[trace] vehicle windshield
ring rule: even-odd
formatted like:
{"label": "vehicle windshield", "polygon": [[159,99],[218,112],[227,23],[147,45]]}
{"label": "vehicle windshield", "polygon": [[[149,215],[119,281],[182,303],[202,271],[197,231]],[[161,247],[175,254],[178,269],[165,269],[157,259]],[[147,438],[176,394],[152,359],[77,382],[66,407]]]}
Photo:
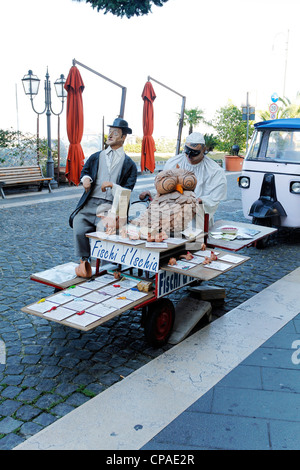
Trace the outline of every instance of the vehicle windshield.
{"label": "vehicle windshield", "polygon": [[300,130],[270,130],[268,141],[266,145],[261,145],[262,138],[264,134],[260,131],[257,131],[253,137],[247,156],[247,160],[272,161],[280,163],[300,163]]}
{"label": "vehicle windshield", "polygon": [[260,146],[261,140],[263,133],[261,132],[255,131],[255,132],[252,138],[248,153],[247,154],[246,159],[249,160],[257,160],[258,158],[258,153]]}

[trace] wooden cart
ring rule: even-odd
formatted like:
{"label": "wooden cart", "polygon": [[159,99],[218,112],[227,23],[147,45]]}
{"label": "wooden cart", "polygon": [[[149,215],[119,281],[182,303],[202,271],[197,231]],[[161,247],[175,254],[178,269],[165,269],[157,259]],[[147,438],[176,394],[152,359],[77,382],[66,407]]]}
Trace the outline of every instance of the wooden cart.
{"label": "wooden cart", "polygon": [[[67,263],[30,276],[32,280],[54,287],[57,292],[23,308],[22,311],[84,331],[91,330],[128,310],[142,309],[142,323],[147,341],[154,346],[161,346],[167,342],[172,331],[175,317],[174,305],[167,296],[171,293],[198,280],[209,281],[231,270],[247,261],[249,257],[236,254],[238,250],[272,233],[273,229],[255,226],[258,232],[252,239],[230,241],[213,239],[205,233],[190,240],[170,238],[161,245],[146,242],[141,240],[135,241],[116,236],[108,236],[104,233],[95,232],[87,235],[90,239],[92,257],[97,261],[92,278],[88,280],[74,276],[76,263]],[[193,259],[189,261],[178,261],[176,265],[170,266],[169,261],[173,256],[178,260],[187,250],[193,254]],[[220,222],[210,230],[211,234],[223,225],[234,225],[243,229],[249,225],[224,221]],[[202,265],[206,255],[210,255],[212,248],[219,258],[207,265]],[[205,236],[207,252],[200,250]],[[139,283],[143,283],[147,288],[143,291],[139,290]],[[121,272],[119,280],[114,277],[114,271]],[[235,253],[224,251],[222,247]]]}

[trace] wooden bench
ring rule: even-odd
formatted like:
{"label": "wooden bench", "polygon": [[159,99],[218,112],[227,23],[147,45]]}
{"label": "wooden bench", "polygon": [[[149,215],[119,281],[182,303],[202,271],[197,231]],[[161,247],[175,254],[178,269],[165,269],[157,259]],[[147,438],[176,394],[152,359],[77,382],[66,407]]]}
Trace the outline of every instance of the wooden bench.
{"label": "wooden bench", "polygon": [[6,198],[2,187],[15,186],[20,184],[27,185],[38,184],[39,186],[38,190],[41,191],[43,186],[43,182],[47,182],[48,186],[49,192],[52,192],[50,182],[53,178],[44,177],[40,165],[30,166],[6,167],[0,167],[0,190],[2,198]]}

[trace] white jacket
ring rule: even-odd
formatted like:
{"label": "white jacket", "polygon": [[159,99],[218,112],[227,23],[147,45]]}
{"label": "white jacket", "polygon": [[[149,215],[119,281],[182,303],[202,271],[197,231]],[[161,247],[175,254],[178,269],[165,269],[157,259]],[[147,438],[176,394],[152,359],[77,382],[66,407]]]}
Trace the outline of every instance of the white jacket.
{"label": "white jacket", "polygon": [[214,213],[215,213],[221,200],[226,199],[227,193],[227,181],[224,170],[214,161],[209,156],[205,155],[203,160],[197,164],[193,165],[189,162],[185,154],[181,153],[169,159],[165,165],[163,170],[174,168],[178,164],[180,168],[183,168],[193,172],[197,179],[197,185],[194,191],[196,196],[197,197],[201,198],[204,208],[204,212],[209,214],[210,218],[210,223],[212,222]]}

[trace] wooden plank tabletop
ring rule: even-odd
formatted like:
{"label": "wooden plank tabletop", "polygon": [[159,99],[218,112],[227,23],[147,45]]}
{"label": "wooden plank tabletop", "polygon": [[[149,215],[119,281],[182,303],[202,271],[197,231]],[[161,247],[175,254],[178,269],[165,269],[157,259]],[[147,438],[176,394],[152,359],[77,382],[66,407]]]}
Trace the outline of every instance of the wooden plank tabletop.
{"label": "wooden plank tabletop", "polygon": [[[236,222],[225,220],[219,220],[210,228],[207,240],[207,245],[211,247],[215,247],[232,251],[238,251],[244,248],[252,245],[256,241],[261,239],[277,231],[277,229],[272,227],[267,227],[259,225],[255,225],[250,223],[246,223]],[[249,230],[259,232],[251,238],[247,239],[237,239],[232,240],[218,239],[214,238],[211,234],[211,232],[218,232],[222,226],[226,226]]]}

